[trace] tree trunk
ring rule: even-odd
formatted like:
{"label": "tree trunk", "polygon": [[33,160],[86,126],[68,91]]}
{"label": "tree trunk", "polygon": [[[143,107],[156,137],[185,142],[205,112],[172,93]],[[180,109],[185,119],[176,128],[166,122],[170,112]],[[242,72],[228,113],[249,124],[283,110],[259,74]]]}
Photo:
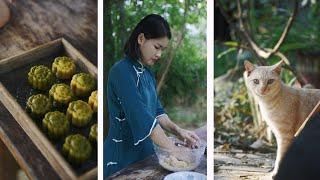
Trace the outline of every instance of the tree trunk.
{"label": "tree trunk", "polygon": [[[175,53],[180,46],[182,41],[184,37],[184,35],[181,35],[181,39],[180,37],[179,40],[176,46],[177,47],[172,47],[170,50],[168,58],[167,63],[165,66],[165,68],[159,79],[157,87],[157,92],[159,93],[165,82],[165,79],[168,72],[172,63]],[[184,33],[186,32],[181,32]]]}
{"label": "tree trunk", "polygon": [[[107,105],[107,96],[106,91],[108,75],[108,71],[112,64],[115,57],[115,53],[114,55],[115,50],[114,43],[114,39],[112,35],[113,34],[112,15],[111,16],[113,2],[108,0],[109,1],[105,1],[104,8],[104,63],[103,68],[104,74],[103,81],[105,86],[104,91],[103,105]],[[107,107],[105,107],[104,110],[105,117],[104,118],[104,135],[105,137],[108,133],[108,124],[109,126],[108,120],[108,116]]]}
{"label": "tree trunk", "polygon": [[112,35],[113,33],[112,16],[111,11],[112,13],[112,1],[108,1],[110,0],[106,1],[105,0],[104,11],[104,51],[105,62],[105,67],[109,67],[107,65],[109,64],[111,60],[113,60],[115,56],[114,54],[115,50],[114,43],[114,39]]}
{"label": "tree trunk", "polygon": [[163,86],[165,82],[165,79],[172,63],[175,53],[179,48],[180,47],[183,40],[186,32],[186,28],[187,18],[189,6],[189,1],[187,0],[185,2],[184,13],[183,17],[184,15],[183,23],[179,32],[181,32],[179,38],[178,38],[176,46],[172,45],[172,48],[171,48],[169,53],[167,62],[165,66],[165,68],[159,79],[157,86],[157,92],[159,93]]}
{"label": "tree trunk", "polygon": [[120,48],[123,48],[126,40],[126,30],[124,22],[125,24],[125,17],[126,19],[125,15],[124,0],[120,0],[122,1],[119,1],[118,7],[120,12],[119,20],[120,28]]}

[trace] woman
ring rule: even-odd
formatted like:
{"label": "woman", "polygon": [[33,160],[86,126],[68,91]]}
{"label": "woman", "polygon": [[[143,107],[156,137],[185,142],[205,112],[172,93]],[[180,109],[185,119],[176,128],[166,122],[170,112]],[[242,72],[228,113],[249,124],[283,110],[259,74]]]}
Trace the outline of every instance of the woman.
{"label": "woman", "polygon": [[125,58],[113,65],[109,72],[107,95],[109,115],[109,133],[104,143],[104,178],[115,172],[154,153],[153,147],[153,143],[170,150],[175,150],[179,149],[165,134],[163,130],[164,129],[174,134],[179,138],[183,140],[193,149],[199,139],[194,132],[182,129],[172,122],[165,112],[160,102],[156,92],[156,81],[153,73],[145,66],[152,66],[159,60],[163,51],[168,45],[171,34],[169,26],[166,20],[159,15],[151,14],[142,19],[137,25],[126,43],[124,49]]}

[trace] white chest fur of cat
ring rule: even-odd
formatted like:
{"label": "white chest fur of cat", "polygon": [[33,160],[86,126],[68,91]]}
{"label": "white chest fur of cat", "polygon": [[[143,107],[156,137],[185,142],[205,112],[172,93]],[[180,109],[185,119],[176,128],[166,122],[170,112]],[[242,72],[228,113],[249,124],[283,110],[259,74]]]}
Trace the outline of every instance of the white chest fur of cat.
{"label": "white chest fur of cat", "polygon": [[314,89],[294,88],[286,85],[282,82],[280,77],[282,61],[272,66],[255,66],[248,61],[244,61],[244,65],[246,70],[245,77],[246,85],[251,92],[258,103],[263,117],[275,135],[277,143],[277,155],[273,172],[272,173],[273,177],[277,173],[279,164],[281,160],[291,143],[295,133],[299,128],[320,99],[320,89]]}

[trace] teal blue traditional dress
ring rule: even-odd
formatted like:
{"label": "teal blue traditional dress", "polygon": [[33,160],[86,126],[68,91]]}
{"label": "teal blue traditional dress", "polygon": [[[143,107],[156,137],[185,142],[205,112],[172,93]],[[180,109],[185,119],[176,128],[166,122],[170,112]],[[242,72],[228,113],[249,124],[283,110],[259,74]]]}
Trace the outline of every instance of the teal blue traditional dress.
{"label": "teal blue traditional dress", "polygon": [[104,176],[105,178],[112,174],[133,163],[143,159],[154,153],[152,141],[149,137],[153,129],[158,123],[157,118],[165,114],[165,112],[158,98],[156,90],[156,81],[152,72],[137,61],[126,58],[113,65],[109,72],[107,88],[107,97],[109,117],[109,132],[104,144]]}

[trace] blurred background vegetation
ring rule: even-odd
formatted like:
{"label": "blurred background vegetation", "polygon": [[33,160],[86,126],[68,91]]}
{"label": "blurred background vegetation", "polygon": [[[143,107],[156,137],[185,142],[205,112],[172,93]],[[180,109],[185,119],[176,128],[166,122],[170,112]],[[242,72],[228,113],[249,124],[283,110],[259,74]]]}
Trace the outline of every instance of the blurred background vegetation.
{"label": "blurred background vegetation", "polygon": [[[237,2],[232,0],[219,1],[215,0],[215,18],[214,22],[215,28],[214,53],[215,103],[214,101],[215,115],[215,146],[224,145],[230,145],[244,149],[250,149],[250,145],[257,141],[261,140],[271,147],[275,146],[275,142],[268,136],[266,123],[262,122],[257,122],[252,115],[252,103],[250,103],[242,75],[244,71],[243,63],[245,59],[260,65],[270,65],[281,60],[278,56],[272,55],[266,59],[260,57],[250,48],[243,48],[244,46],[250,47],[249,43],[239,34],[239,16]],[[318,45],[320,41],[320,5],[319,1],[313,0],[298,0],[297,3],[297,13],[294,17],[292,25],[284,41],[281,45],[278,51],[285,55],[289,60],[293,69],[300,73],[305,80],[316,88],[320,88],[319,78],[320,68],[320,46]],[[288,20],[294,9],[295,1],[289,0],[241,0],[242,10],[242,16],[249,34],[254,41],[262,48],[273,48],[282,34]],[[283,81],[287,84],[297,86],[301,85],[301,82],[297,82],[296,76],[290,70],[284,69],[281,74]],[[230,22],[225,16],[231,17]]]}
{"label": "blurred background vegetation", "polygon": [[[132,30],[141,19],[145,16],[152,13],[158,14],[164,17],[169,23],[173,34],[170,44],[165,53],[162,55],[161,60],[153,69],[156,75],[159,93],[162,103],[171,119],[183,127],[191,129],[201,126],[206,122],[206,2],[202,0],[148,0],[144,1],[140,0],[107,0],[104,4],[104,84],[107,84],[108,71],[113,64],[123,58],[123,47]],[[105,125],[107,125],[107,111],[105,111]],[[106,98],[106,90],[104,95]]]}

